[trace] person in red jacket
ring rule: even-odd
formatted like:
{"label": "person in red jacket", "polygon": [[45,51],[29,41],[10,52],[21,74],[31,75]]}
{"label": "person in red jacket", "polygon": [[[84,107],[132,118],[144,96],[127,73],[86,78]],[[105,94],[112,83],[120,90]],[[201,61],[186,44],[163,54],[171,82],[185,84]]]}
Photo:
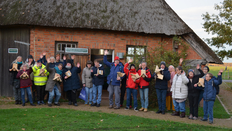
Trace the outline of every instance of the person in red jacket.
{"label": "person in red jacket", "polygon": [[149,103],[148,100],[149,84],[151,80],[151,73],[149,69],[147,68],[147,64],[146,62],[142,62],[141,65],[142,69],[141,67],[138,71],[139,76],[141,76],[141,71],[144,70],[145,70],[146,74],[144,77],[140,77],[139,88],[140,96],[141,104],[142,108],[138,110],[147,112],[148,104]]}
{"label": "person in red jacket", "polygon": [[[131,94],[132,93],[134,101],[134,111],[138,111],[137,96],[137,94],[138,84],[140,80],[139,78],[134,81],[131,76],[133,76],[130,74],[139,74],[136,71],[135,66],[136,65],[132,64],[129,63],[134,62],[133,61],[131,58],[128,62],[128,63],[126,63],[124,67],[124,71],[127,77],[126,85],[127,99],[126,106],[125,110],[128,110],[130,108],[130,104]],[[128,68],[129,64],[131,65],[130,66],[129,70]]]}
{"label": "person in red jacket", "polygon": [[[30,67],[29,69],[29,67],[31,63],[27,63],[29,64],[24,64],[22,65],[20,70],[17,74],[16,78],[20,79],[20,80],[21,96],[23,104],[21,105],[24,106],[25,106],[25,90],[27,90],[28,95],[30,103],[31,106],[35,106],[35,104],[33,104],[32,98],[31,91],[30,87],[32,86],[32,82],[30,78],[30,74],[32,73],[32,68]],[[25,73],[28,76],[24,76]]]}

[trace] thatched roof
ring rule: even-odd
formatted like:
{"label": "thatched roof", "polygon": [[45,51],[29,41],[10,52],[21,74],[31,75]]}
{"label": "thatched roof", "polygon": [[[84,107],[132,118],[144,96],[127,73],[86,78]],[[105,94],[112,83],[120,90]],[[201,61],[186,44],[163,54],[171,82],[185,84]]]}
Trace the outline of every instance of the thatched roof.
{"label": "thatched roof", "polygon": [[[58,27],[77,28],[100,29],[110,30],[117,31],[124,31],[137,32],[149,34],[181,35],[192,33],[196,34],[192,30],[171,8],[164,0],[0,0],[0,26],[11,25],[28,25],[49,26]],[[210,54],[214,54],[213,57],[215,56],[214,52],[204,43],[200,42],[209,51],[208,55]],[[222,63],[216,55],[215,60],[211,60],[211,62]]]}
{"label": "thatched roof", "polygon": [[168,5],[164,0],[3,0],[0,4],[0,8],[3,8],[0,12],[0,25],[23,24],[33,25],[52,26],[60,27],[81,28],[102,29],[120,31],[127,31],[138,32],[162,34],[171,35],[181,35],[192,31],[175,13]]}

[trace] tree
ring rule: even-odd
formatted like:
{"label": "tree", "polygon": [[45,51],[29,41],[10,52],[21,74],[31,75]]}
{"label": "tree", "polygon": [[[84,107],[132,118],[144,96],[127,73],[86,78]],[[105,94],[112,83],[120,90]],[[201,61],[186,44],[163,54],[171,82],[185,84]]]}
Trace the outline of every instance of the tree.
{"label": "tree", "polygon": [[220,4],[216,4],[214,9],[220,12],[217,15],[215,14],[210,15],[207,11],[206,14],[202,14],[204,22],[203,27],[208,34],[212,34],[213,36],[212,38],[206,39],[206,40],[209,45],[217,47],[219,49],[220,47],[224,49],[215,51],[218,56],[223,60],[225,57],[232,58],[232,49],[228,50],[225,50],[225,45],[227,45],[231,46],[232,44],[232,0],[225,0]]}

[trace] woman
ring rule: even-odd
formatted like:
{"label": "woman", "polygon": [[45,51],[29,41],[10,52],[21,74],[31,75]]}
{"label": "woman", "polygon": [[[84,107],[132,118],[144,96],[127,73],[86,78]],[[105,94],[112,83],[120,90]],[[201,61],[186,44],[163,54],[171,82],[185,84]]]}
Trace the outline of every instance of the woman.
{"label": "woman", "polygon": [[[80,82],[79,78],[78,73],[82,72],[81,71],[80,63],[77,63],[77,67],[76,67],[71,63],[73,63],[72,60],[67,60],[67,63],[63,70],[62,74],[62,78],[64,79],[63,83],[64,91],[66,91],[68,96],[69,101],[69,105],[71,105],[73,103],[74,106],[78,106],[77,104],[76,97],[77,99],[76,93],[78,88],[79,90],[80,86]],[[66,72],[69,71],[71,72],[71,76],[66,76]]]}
{"label": "woman", "polygon": [[[185,116],[185,110],[186,112],[185,106],[185,102],[187,98],[188,94],[188,89],[187,85],[189,81],[185,74],[185,73],[180,65],[176,69],[177,74],[174,76],[173,80],[172,89],[171,87],[173,101],[175,109],[175,112],[171,115],[176,116],[181,116],[179,117],[184,118]],[[180,113],[181,111],[181,115]]]}
{"label": "woman", "polygon": [[82,83],[84,88],[85,86],[86,96],[85,105],[88,105],[88,101],[89,101],[89,105],[93,104],[92,103],[93,90],[92,86],[93,87],[91,72],[92,68],[92,63],[91,61],[87,61],[86,67],[83,69],[82,76]]}
{"label": "woman", "polygon": [[[17,78],[16,78],[18,71],[22,65],[23,63],[22,58],[23,57],[19,56],[16,58],[17,59],[13,61],[10,67],[9,72],[11,73],[12,83],[14,96],[15,100],[15,104],[22,104],[21,101],[21,93],[20,84],[20,80]],[[17,70],[12,70],[13,64],[17,64]]]}
{"label": "woman", "polygon": [[127,90],[126,88],[127,96],[126,106],[125,110],[129,110],[131,103],[130,105],[131,94],[133,95],[134,103],[134,111],[138,111],[137,95],[138,85],[138,84],[140,81],[140,79],[139,78],[134,81],[132,78],[132,74],[137,75],[135,74],[139,74],[136,72],[135,65],[133,64],[131,64],[129,70],[128,67],[131,62],[133,62],[132,58],[130,61],[129,59],[129,62],[125,64],[124,69],[124,71],[127,77],[126,86]]}
{"label": "woman", "polygon": [[189,119],[197,120],[198,118],[198,108],[199,94],[199,90],[195,88],[194,89],[194,85],[198,83],[199,82],[199,78],[203,77],[204,75],[204,74],[200,68],[199,64],[198,66],[197,64],[196,70],[197,68],[200,73],[201,74],[195,75],[194,70],[190,69],[188,72],[188,76],[189,82],[187,86],[188,86],[188,97],[189,101],[190,113]]}
{"label": "woman", "polygon": [[[29,69],[29,67],[31,63],[30,62],[28,66],[28,64],[24,64],[22,65],[20,70],[17,75],[16,78],[20,79],[20,84],[21,92],[22,102],[23,102],[22,106],[25,106],[25,90],[27,91],[29,102],[30,100],[30,105],[35,106],[35,104],[33,104],[31,92],[31,88],[30,87],[32,86],[32,82],[30,78],[30,74],[32,73],[32,68],[30,67]],[[26,76],[23,75],[25,74]]]}
{"label": "woman", "polygon": [[170,92],[172,83],[173,83],[173,79],[175,75],[175,69],[173,65],[170,65],[168,68],[169,71],[171,76],[170,80],[168,82],[168,89],[166,99],[166,104],[167,110],[171,110],[172,107],[172,111],[175,111],[173,102],[172,97],[172,93]]}

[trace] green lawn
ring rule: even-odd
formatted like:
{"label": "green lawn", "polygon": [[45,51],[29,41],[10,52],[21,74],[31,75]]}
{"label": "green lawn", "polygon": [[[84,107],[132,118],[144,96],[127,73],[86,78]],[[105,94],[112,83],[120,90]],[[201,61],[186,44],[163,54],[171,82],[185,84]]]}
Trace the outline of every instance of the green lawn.
{"label": "green lawn", "polygon": [[232,67],[227,67],[227,71],[225,71],[225,66],[209,66],[210,71],[208,71],[214,75],[214,76],[218,76],[217,75],[220,69],[223,69],[224,71],[222,77],[222,79],[227,80],[229,80],[228,77],[228,69],[229,71],[230,81],[231,79],[232,81]]}
{"label": "green lawn", "polygon": [[174,122],[161,120],[157,120],[132,116],[126,116],[115,114],[111,114],[95,112],[80,111],[76,110],[57,108],[32,108],[30,109],[0,109],[0,124],[1,130],[95,130],[93,129],[102,130],[160,130],[190,130],[194,131],[203,130],[210,130],[208,131],[215,130],[215,131],[222,130],[227,130],[229,129],[216,127],[197,125],[193,124],[189,124]]}

